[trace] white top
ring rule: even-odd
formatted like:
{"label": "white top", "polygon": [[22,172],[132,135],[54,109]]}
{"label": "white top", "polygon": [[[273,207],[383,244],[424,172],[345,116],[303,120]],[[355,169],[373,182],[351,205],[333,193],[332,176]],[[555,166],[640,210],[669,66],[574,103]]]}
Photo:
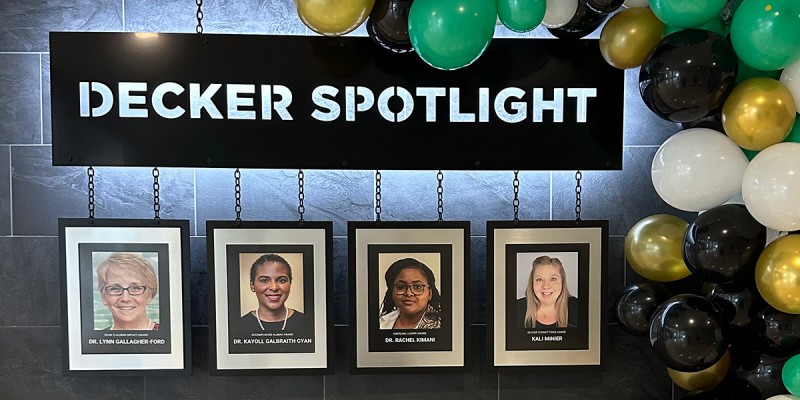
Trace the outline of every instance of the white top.
{"label": "white top", "polygon": [[399,310],[395,310],[387,314],[380,316],[379,321],[380,329],[392,329],[395,323],[399,316]]}
{"label": "white top", "polygon": [[[394,325],[399,316],[399,310],[395,310],[385,315],[379,317],[379,323],[380,329],[394,329]],[[420,324],[424,318],[424,313],[422,318],[420,318],[416,325],[414,329],[419,329]]]}

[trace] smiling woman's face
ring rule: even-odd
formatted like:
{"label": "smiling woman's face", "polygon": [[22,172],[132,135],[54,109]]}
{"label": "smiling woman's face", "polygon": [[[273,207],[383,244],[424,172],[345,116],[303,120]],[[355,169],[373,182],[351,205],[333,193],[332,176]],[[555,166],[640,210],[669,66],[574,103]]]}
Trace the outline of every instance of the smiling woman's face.
{"label": "smiling woman's face", "polygon": [[563,284],[561,276],[559,272],[559,268],[551,264],[543,264],[536,267],[534,272],[533,287],[534,293],[541,303],[549,305],[554,303],[561,293]]}
{"label": "smiling woman's face", "polygon": [[255,293],[260,305],[271,310],[277,311],[282,309],[291,291],[291,284],[288,269],[282,263],[274,262],[268,262],[261,265],[257,268],[254,281],[250,283],[251,288]]}
{"label": "smiling woman's face", "polygon": [[[143,322],[147,319],[146,314],[146,309],[152,298],[152,292],[148,288],[143,294],[135,296],[131,295],[128,290],[124,290],[120,296],[114,296],[107,293],[106,290],[101,290],[101,294],[103,302],[109,309],[112,315],[116,325]],[[115,287],[129,288],[132,286],[141,286],[145,285],[142,278],[136,274],[124,269],[119,270],[111,268],[107,271],[105,286],[108,287],[117,286]]]}
{"label": "smiling woman's face", "polygon": [[432,295],[429,287],[427,286],[429,283],[423,272],[416,268],[404,268],[394,280],[394,284],[411,285],[424,285],[422,293],[418,295],[412,293],[412,290],[409,286],[405,292],[406,293],[398,294],[393,290],[393,299],[395,304],[402,314],[413,315],[423,312],[427,307]]}

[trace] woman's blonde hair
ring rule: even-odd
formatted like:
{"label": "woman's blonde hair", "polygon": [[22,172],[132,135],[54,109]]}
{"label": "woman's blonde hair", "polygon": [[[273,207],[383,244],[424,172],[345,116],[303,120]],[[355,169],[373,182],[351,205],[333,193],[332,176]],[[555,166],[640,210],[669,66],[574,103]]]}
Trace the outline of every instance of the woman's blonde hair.
{"label": "woman's blonde hair", "polygon": [[114,252],[107,259],[101,262],[97,269],[98,283],[98,289],[102,292],[104,286],[106,286],[107,279],[107,275],[110,270],[121,271],[126,271],[135,275],[141,279],[141,283],[151,291],[151,299],[157,296],[158,290],[158,280],[153,266],[146,260],[137,254],[130,253]]}
{"label": "woman's blonde hair", "polygon": [[552,258],[548,256],[539,256],[532,263],[532,268],[530,272],[526,289],[527,308],[523,325],[527,328],[536,328],[536,314],[541,304],[533,290],[533,281],[536,268],[543,265],[552,265],[558,268],[559,274],[561,278],[561,292],[555,302],[555,306],[557,314],[556,327],[568,327],[568,302],[570,295],[566,282],[566,276],[564,268],[561,261],[557,258]]}

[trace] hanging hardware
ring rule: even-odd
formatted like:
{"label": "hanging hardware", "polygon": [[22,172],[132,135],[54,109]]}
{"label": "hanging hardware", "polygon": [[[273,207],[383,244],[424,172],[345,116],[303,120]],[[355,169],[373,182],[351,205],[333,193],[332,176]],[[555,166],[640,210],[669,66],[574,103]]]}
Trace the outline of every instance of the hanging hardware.
{"label": "hanging hardware", "polygon": [[304,214],[305,210],[304,203],[304,173],[301,168],[298,172],[298,194],[299,204],[298,209],[299,217],[299,223],[301,227],[304,223]]}
{"label": "hanging hardware", "polygon": [[514,217],[514,223],[517,224],[519,223],[519,187],[520,183],[519,178],[519,171],[515,169],[514,174],[513,187],[514,197],[513,201]]}
{"label": "hanging hardware", "polygon": [[203,27],[202,22],[204,15],[202,8],[203,4],[203,0],[196,0],[197,9],[196,13],[197,23],[196,29],[196,33],[201,34],[203,33]]}
{"label": "hanging hardware", "polygon": [[160,188],[159,181],[159,172],[158,167],[154,167],[152,172],[153,180],[154,205],[153,207],[155,214],[154,220],[157,225],[160,224],[160,203],[159,192]]}
{"label": "hanging hardware", "polygon": [[375,204],[376,222],[379,223],[381,222],[381,174],[380,170],[376,170],[375,179]]}
{"label": "hanging hardware", "polygon": [[582,189],[581,184],[582,174],[580,170],[578,170],[575,175],[576,183],[575,193],[576,197],[575,208],[576,217],[576,221],[581,221],[581,193]]}
{"label": "hanging hardware", "polygon": [[237,168],[234,173],[235,183],[235,209],[236,217],[235,221],[238,227],[241,223],[241,209],[242,211],[241,202],[241,186],[240,182],[241,176],[240,170],[241,169]]}
{"label": "hanging hardware", "polygon": [[88,218],[89,225],[94,223],[95,206],[94,191],[94,170],[92,166],[89,166],[87,170],[88,180],[88,208],[89,214]]}
{"label": "hanging hardware", "polygon": [[443,184],[442,186],[444,176],[442,171],[440,169],[437,174],[437,178],[438,184],[437,188],[438,200],[438,222],[442,223],[443,219]]}

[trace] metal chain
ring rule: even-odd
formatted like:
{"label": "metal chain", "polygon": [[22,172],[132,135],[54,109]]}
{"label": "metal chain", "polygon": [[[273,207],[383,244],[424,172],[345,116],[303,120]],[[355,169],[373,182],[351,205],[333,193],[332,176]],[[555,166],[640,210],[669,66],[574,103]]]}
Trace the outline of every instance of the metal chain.
{"label": "metal chain", "polygon": [[154,208],[155,215],[154,219],[157,225],[160,223],[160,205],[159,192],[160,188],[159,181],[159,172],[158,167],[154,167],[153,172],[152,170],[152,175],[154,179],[153,183],[154,203]]}
{"label": "metal chain", "polygon": [[304,203],[304,173],[301,168],[298,173],[298,195],[299,203],[298,210],[300,218],[299,219],[300,224],[302,225],[304,221],[304,214],[305,210]]}
{"label": "metal chain", "polygon": [[95,210],[94,187],[94,171],[93,167],[89,166],[87,170],[88,180],[88,200],[89,222],[93,223],[95,217],[94,214]]}
{"label": "metal chain", "polygon": [[381,222],[381,174],[380,170],[376,170],[375,181],[376,185],[375,186],[375,204],[376,222]]}
{"label": "metal chain", "polygon": [[443,221],[443,186],[442,184],[444,176],[440,169],[437,174],[437,178],[438,184],[437,188],[438,200],[438,221],[441,222]]}
{"label": "metal chain", "polygon": [[203,33],[203,27],[202,22],[204,15],[203,11],[202,10],[203,0],[196,0],[197,9],[196,13],[197,23],[196,29],[196,33],[201,34]]}
{"label": "metal chain", "polygon": [[237,168],[234,173],[235,183],[235,206],[236,218],[235,222],[238,224],[241,223],[241,209],[242,211],[241,202],[241,175],[240,170],[241,169]]}
{"label": "metal chain", "polygon": [[575,174],[576,184],[575,192],[576,196],[575,209],[576,217],[576,221],[581,221],[581,195],[582,189],[581,184],[582,174],[579,169]]}
{"label": "metal chain", "polygon": [[515,169],[514,174],[513,186],[514,198],[513,202],[514,214],[514,222],[517,223],[519,222],[519,187],[520,183],[519,178],[519,171]]}

